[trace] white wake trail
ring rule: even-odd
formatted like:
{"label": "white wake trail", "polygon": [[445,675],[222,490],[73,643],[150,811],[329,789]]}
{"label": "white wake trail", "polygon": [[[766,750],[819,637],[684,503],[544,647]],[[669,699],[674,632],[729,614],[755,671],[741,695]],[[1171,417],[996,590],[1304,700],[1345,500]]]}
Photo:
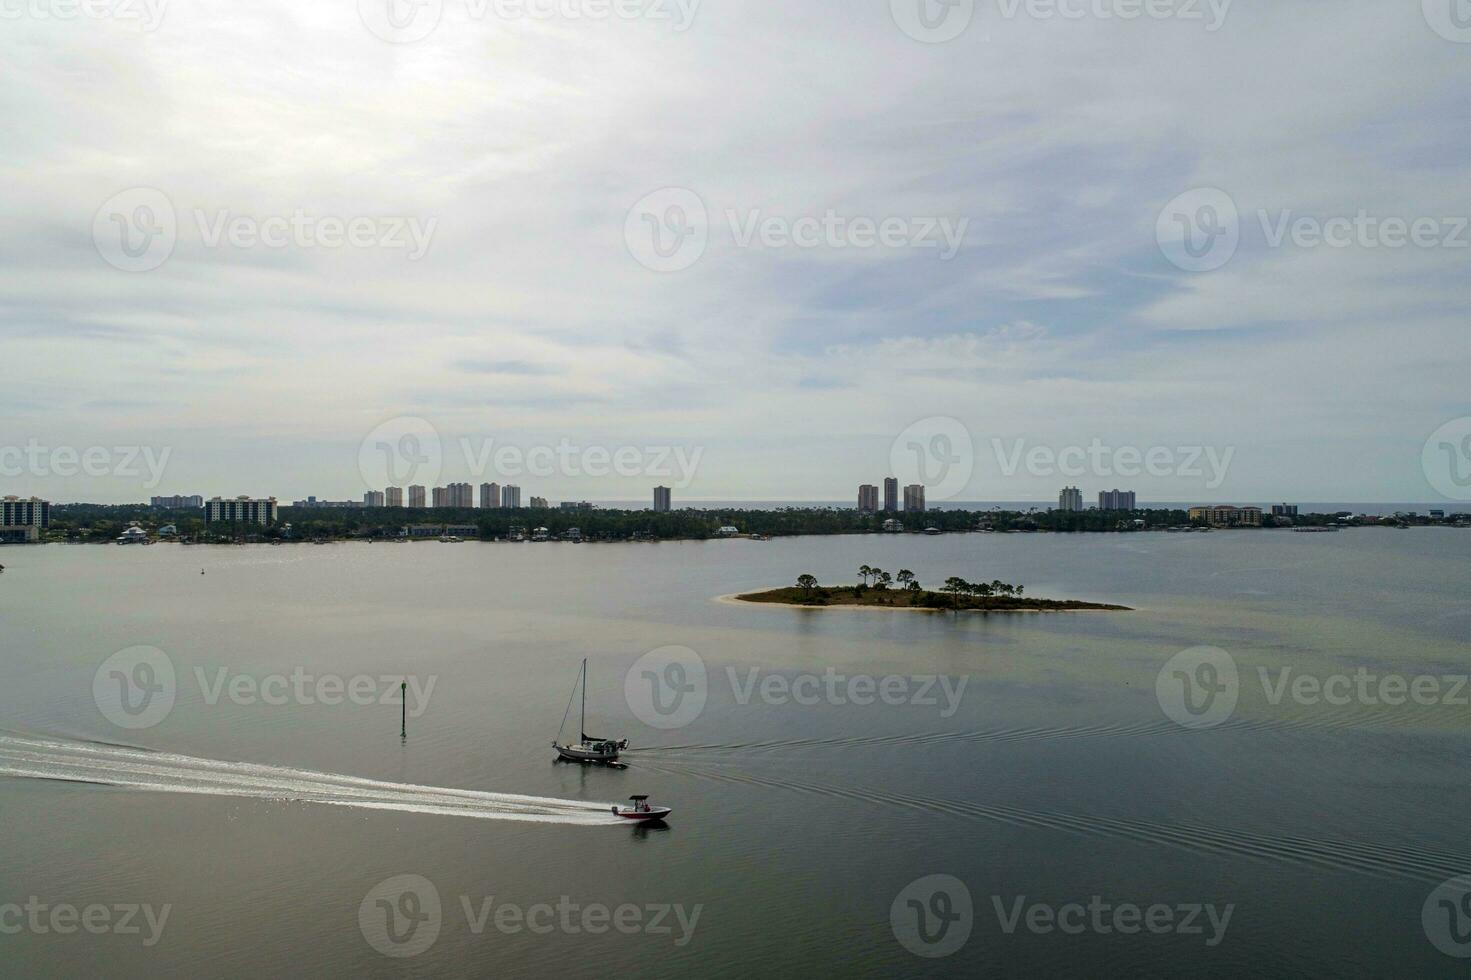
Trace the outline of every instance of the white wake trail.
{"label": "white wake trail", "polygon": [[623,823],[611,813],[611,804],[398,783],[288,767],[216,760],[55,738],[0,734],[0,775],[53,780],[94,782],[148,791],[241,797],[487,819],[585,825],[614,825]]}

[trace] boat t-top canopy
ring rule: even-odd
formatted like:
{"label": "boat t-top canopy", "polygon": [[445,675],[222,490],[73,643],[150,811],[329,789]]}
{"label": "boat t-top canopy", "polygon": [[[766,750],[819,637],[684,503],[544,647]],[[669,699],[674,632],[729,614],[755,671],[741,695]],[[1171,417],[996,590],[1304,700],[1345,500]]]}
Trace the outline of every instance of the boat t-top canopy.
{"label": "boat t-top canopy", "polygon": [[643,794],[645,795],[634,795],[630,797],[631,800],[636,801],[643,801],[649,799],[649,795]]}

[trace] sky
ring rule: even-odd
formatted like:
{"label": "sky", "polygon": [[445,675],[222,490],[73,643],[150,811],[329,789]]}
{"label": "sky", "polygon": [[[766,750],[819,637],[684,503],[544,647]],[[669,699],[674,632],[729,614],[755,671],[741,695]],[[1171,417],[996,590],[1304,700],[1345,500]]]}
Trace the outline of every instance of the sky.
{"label": "sky", "polygon": [[354,499],[387,483],[506,482],[550,499],[647,500],[654,484],[675,486],[677,499],[842,500],[892,474],[942,500],[1054,500],[1061,486],[1136,489],[1143,501],[1471,501],[1468,306],[1471,287],[1471,14],[1463,0],[812,0],[788,4],[730,0],[0,0],[0,364],[0,493],[119,503],[172,493]]}

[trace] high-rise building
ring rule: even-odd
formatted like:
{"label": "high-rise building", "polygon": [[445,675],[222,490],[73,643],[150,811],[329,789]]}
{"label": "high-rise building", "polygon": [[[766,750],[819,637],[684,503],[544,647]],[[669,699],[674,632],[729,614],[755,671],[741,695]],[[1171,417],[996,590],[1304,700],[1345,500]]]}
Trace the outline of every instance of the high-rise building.
{"label": "high-rise building", "polygon": [[878,508],[879,488],[875,485],[864,484],[859,486],[857,507],[860,512],[871,513],[876,512]]}
{"label": "high-rise building", "polygon": [[451,508],[460,508],[469,509],[474,507],[473,487],[468,483],[451,483],[446,489],[447,506]]}
{"label": "high-rise building", "polygon": [[897,512],[899,504],[899,486],[897,478],[891,477],[885,479],[883,483],[883,509],[887,512]]}
{"label": "high-rise building", "polygon": [[385,501],[385,506],[392,508],[401,508],[404,502],[403,489],[398,487],[389,487],[384,491]]}
{"label": "high-rise building", "polygon": [[1299,513],[1298,505],[1280,504],[1272,505],[1270,514],[1274,517],[1297,517]]}
{"label": "high-rise building", "polygon": [[549,504],[547,498],[538,496],[531,496],[529,507],[536,509],[549,509]]}
{"label": "high-rise building", "polygon": [[1058,510],[1065,512],[1081,512],[1083,508],[1081,489],[1074,487],[1066,487],[1060,492]]}
{"label": "high-rise building", "polygon": [[204,498],[200,495],[188,495],[186,496],[155,496],[151,498],[150,506],[159,509],[201,509],[204,505]]}
{"label": "high-rise building", "polygon": [[1108,491],[1101,491],[1098,496],[1098,509],[1104,511],[1132,511],[1136,509],[1136,493],[1132,491],[1123,491],[1115,489]]}
{"label": "high-rise building", "polygon": [[386,506],[386,497],[384,492],[369,490],[364,495],[363,502],[365,507],[372,508],[381,508]]}
{"label": "high-rise building", "polygon": [[481,483],[480,490],[480,509],[493,509],[501,507],[501,489],[499,483]]}
{"label": "high-rise building", "polygon": [[207,523],[254,523],[267,526],[277,521],[278,507],[276,498],[250,498],[247,494],[236,498],[228,499],[217,497],[212,498],[206,503],[205,518]]}
{"label": "high-rise building", "polygon": [[6,496],[0,503],[0,527],[22,527],[49,528],[50,520],[50,502],[35,497],[24,499],[14,496]]}
{"label": "high-rise building", "polygon": [[912,484],[905,487],[903,493],[903,509],[907,512],[922,512],[926,511],[925,486],[921,484]]}
{"label": "high-rise building", "polygon": [[672,510],[672,493],[671,488],[662,486],[656,486],[653,492],[653,510],[656,512],[667,512]]}
{"label": "high-rise building", "polygon": [[501,491],[502,508],[513,509],[521,509],[521,488],[513,485],[505,485]]}
{"label": "high-rise building", "polygon": [[409,508],[417,508],[421,509],[426,507],[426,488],[421,485],[411,485],[408,489],[408,504]]}

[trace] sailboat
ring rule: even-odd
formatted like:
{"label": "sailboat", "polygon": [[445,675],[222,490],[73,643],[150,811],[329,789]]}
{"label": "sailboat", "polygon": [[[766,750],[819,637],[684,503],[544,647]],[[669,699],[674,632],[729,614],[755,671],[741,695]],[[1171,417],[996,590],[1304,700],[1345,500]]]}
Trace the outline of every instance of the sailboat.
{"label": "sailboat", "polygon": [[[587,660],[584,657],[578,683],[582,693],[579,731],[580,742],[563,744],[556,739],[552,743],[562,760],[587,763],[613,763],[617,761],[620,751],[627,747],[627,738],[617,741],[589,735],[585,733],[585,720]],[[564,728],[572,703],[570,697],[562,724]],[[578,688],[574,687],[574,697]],[[558,739],[561,731],[559,727]]]}

